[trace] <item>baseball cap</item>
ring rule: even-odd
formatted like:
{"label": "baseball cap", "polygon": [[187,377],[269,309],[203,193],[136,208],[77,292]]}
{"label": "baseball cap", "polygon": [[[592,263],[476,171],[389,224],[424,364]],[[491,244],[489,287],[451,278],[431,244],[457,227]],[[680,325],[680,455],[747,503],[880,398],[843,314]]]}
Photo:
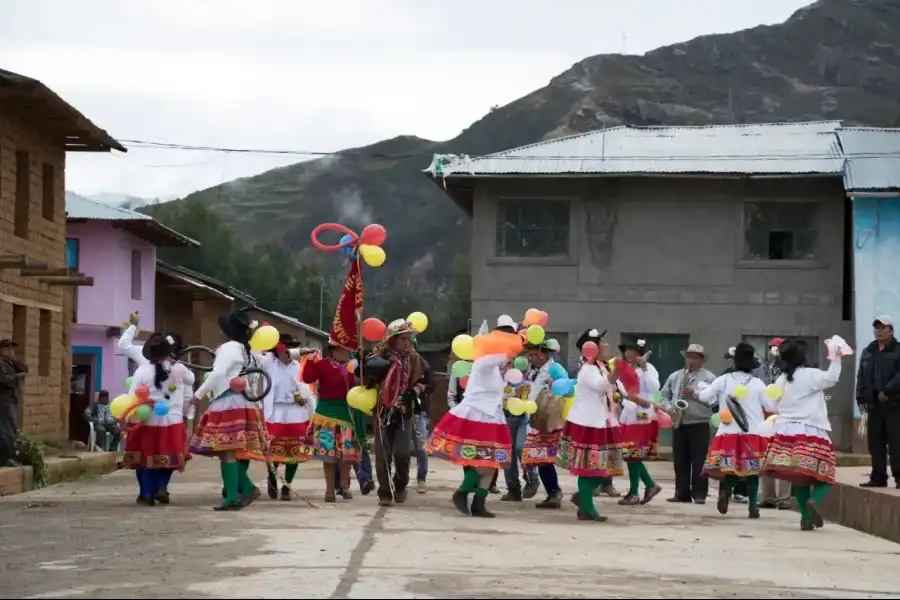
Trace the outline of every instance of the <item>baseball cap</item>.
{"label": "baseball cap", "polygon": [[893,327],[894,325],[893,319],[888,315],[881,315],[876,317],[872,324],[873,327],[876,327],[879,323],[886,326]]}
{"label": "baseball cap", "polygon": [[0,340],[0,348],[11,347],[16,347],[17,345],[13,340],[9,339],[4,339]]}

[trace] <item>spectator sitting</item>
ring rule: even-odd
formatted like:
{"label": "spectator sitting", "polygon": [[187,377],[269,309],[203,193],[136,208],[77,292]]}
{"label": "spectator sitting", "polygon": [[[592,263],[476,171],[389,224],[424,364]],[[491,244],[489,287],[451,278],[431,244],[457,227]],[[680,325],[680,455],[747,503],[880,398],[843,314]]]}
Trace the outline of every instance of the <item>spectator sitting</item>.
{"label": "spectator sitting", "polygon": [[93,425],[98,445],[103,449],[108,451],[117,449],[121,436],[121,432],[119,428],[118,420],[112,416],[109,406],[110,400],[108,390],[101,390],[98,394],[97,400],[90,405],[85,411],[85,419]]}

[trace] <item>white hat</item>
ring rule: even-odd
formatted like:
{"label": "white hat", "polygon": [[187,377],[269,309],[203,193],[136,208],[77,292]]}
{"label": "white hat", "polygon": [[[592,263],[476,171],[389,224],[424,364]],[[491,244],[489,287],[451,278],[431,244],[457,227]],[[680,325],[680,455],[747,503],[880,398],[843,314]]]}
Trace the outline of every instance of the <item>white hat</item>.
{"label": "white hat", "polygon": [[893,327],[894,325],[893,319],[888,315],[881,315],[876,317],[873,323],[873,327],[880,323],[886,326]]}
{"label": "white hat", "polygon": [[516,323],[509,315],[501,315],[497,321],[497,327],[509,327],[515,329],[517,328]]}
{"label": "white hat", "polygon": [[685,355],[692,354],[699,355],[705,358],[705,349],[702,345],[693,343],[689,345],[687,349],[681,352],[682,356],[687,356]]}

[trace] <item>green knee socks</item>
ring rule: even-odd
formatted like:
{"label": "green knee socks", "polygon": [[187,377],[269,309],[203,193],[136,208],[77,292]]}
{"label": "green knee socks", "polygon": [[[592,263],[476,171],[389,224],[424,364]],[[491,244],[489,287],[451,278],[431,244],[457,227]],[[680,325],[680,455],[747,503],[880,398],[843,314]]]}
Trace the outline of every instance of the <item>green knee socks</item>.
{"label": "green knee socks", "polygon": [[642,462],[629,462],[627,465],[630,485],[629,492],[632,495],[637,495],[639,490],[639,485],[642,481],[645,487],[649,489],[655,486],[655,482],[650,475],[646,465]]}
{"label": "green knee socks", "polygon": [[797,500],[801,514],[801,520],[809,520],[812,516],[807,506],[807,503],[810,499],[811,494],[809,486],[794,486],[794,495]]}
{"label": "green knee socks", "polygon": [[236,463],[239,468],[239,485],[240,489],[244,490],[247,495],[251,494],[255,486],[248,473],[250,464],[250,460],[240,460]]}
{"label": "green knee socks", "polygon": [[828,492],[832,486],[831,484],[823,483],[818,483],[813,486],[810,494],[810,498],[814,504],[819,505],[824,499]]}
{"label": "green knee socks", "polygon": [[285,482],[289,484],[292,482],[297,472],[299,467],[299,463],[287,463],[285,466]]}
{"label": "green knee socks", "polygon": [[240,501],[239,494],[239,481],[240,477],[239,466],[237,462],[230,462],[220,461],[220,468],[223,485],[225,492],[224,504],[235,504]]}
{"label": "green knee socks", "polygon": [[751,511],[758,509],[759,505],[758,502],[759,482],[759,478],[754,476],[755,477],[749,477],[747,482],[748,494],[749,507]]}
{"label": "green knee socks", "polygon": [[579,476],[577,480],[578,492],[578,504],[581,511],[592,517],[598,514],[594,503],[593,496],[594,491],[601,486],[604,481],[604,478]]}
{"label": "green knee socks", "polygon": [[487,498],[488,494],[489,494],[489,490],[484,488],[478,488],[476,489],[475,490],[475,497],[478,498],[483,498],[481,499]]}
{"label": "green knee socks", "polygon": [[730,495],[735,487],[739,481],[739,477],[735,475],[726,475],[721,481],[720,486],[724,487]]}
{"label": "green knee socks", "polygon": [[474,492],[478,489],[478,485],[480,481],[481,476],[477,469],[473,467],[464,467],[464,476],[462,484],[458,489],[458,491],[466,494]]}

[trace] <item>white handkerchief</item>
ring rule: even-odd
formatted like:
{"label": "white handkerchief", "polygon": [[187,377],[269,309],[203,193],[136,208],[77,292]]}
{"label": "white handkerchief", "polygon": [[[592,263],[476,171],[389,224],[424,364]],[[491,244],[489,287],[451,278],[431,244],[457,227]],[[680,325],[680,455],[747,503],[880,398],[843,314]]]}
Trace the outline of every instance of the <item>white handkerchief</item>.
{"label": "white handkerchief", "polygon": [[840,349],[842,356],[850,356],[855,352],[842,337],[838,335],[834,335],[829,339],[825,340],[825,344],[828,352],[828,359],[833,360],[836,350]]}

